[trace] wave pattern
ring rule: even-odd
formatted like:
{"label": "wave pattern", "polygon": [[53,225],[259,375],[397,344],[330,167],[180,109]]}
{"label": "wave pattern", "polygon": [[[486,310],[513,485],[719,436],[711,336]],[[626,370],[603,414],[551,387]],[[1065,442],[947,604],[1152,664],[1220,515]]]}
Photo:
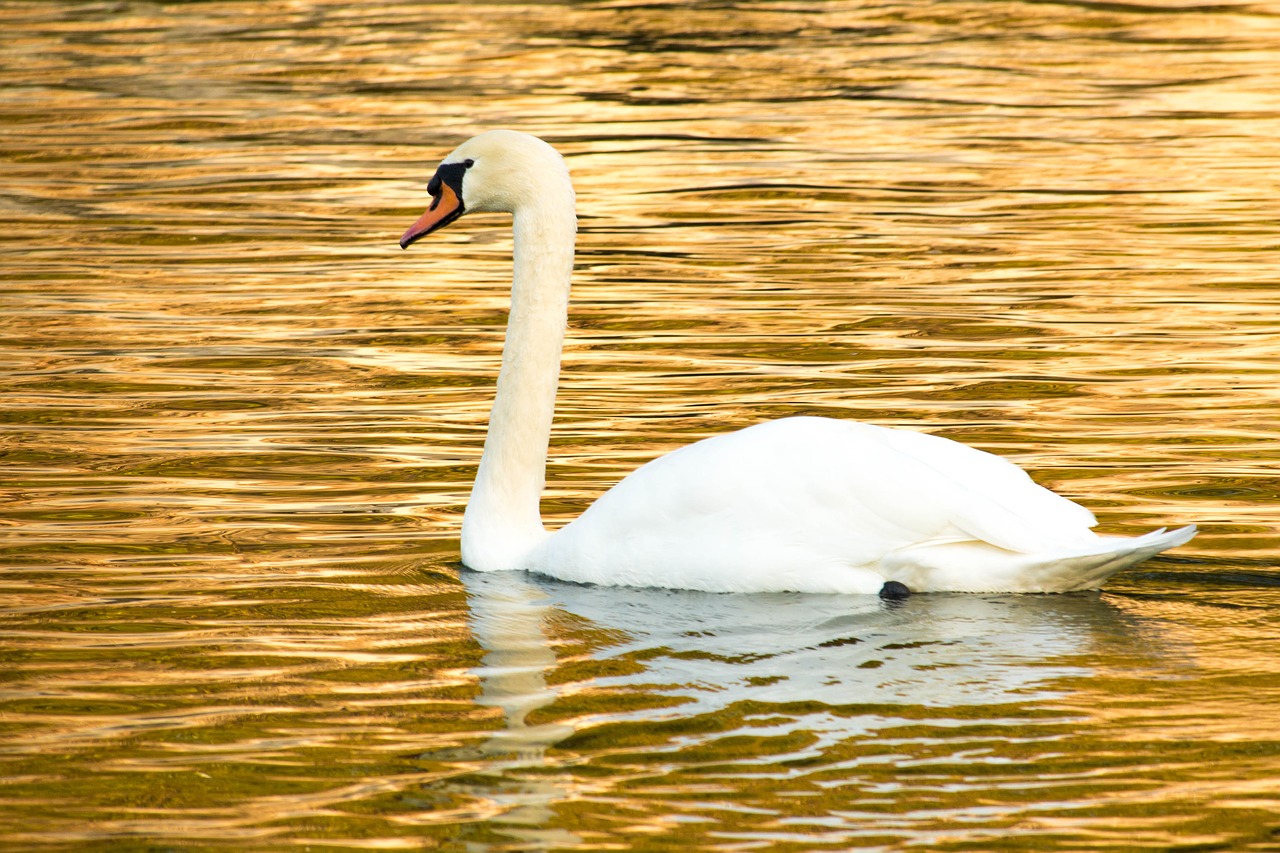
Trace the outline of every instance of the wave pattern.
{"label": "wave pattern", "polygon": [[[0,2],[0,386],[0,846],[13,849],[896,850],[1276,849],[1280,684],[1277,654],[1276,295],[1280,22],[1265,5],[977,2],[372,4],[222,2],[189,4]],[[580,193],[579,259],[545,510],[554,524],[571,517],[635,465],[693,439],[784,414],[823,414],[928,430],[1010,456],[1120,533],[1198,522],[1204,532],[1188,547],[1119,577],[1102,596],[931,596],[890,604],[850,597],[744,596],[589,588],[459,569],[456,536],[478,455],[502,338],[510,246],[504,221],[478,216],[402,254],[395,238],[420,211],[434,163],[465,136],[497,125],[537,132],[565,151]]]}

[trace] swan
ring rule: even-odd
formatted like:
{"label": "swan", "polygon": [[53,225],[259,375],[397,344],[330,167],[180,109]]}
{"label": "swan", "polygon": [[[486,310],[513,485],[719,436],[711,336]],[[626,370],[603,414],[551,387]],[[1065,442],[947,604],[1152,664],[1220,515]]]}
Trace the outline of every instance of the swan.
{"label": "swan", "polygon": [[494,129],[467,140],[445,158],[427,185],[431,205],[400,239],[402,249],[470,212],[507,212],[513,214],[514,269],[509,320],[486,440],[463,521],[460,554],[465,567],[480,571],[525,570],[572,582],[724,592],[853,593],[900,597],[916,592],[1063,592],[1098,588],[1113,573],[1193,538],[1195,525],[1133,537],[1099,536],[1092,512],[1034,483],[1024,471],[1000,457],[934,435],[831,418],[787,417],[698,441],[640,466],[561,529],[549,533],[542,524],[540,507],[568,305],[576,229],[575,196],[567,166],[555,148],[533,135]]}

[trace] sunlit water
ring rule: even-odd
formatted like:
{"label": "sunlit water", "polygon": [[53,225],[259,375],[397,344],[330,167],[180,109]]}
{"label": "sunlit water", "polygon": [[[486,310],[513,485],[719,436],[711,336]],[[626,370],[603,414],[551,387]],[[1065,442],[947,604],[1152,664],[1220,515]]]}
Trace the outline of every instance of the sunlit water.
{"label": "sunlit water", "polygon": [[[899,850],[1280,849],[1280,572],[1276,572],[1280,199],[1280,8],[1238,4],[740,2],[730,4],[0,3],[0,354],[4,397],[0,501],[0,848],[19,850]],[[926,429],[1013,457],[1045,484],[1092,507],[1110,532],[1200,523],[1192,544],[1118,576],[1101,595],[915,597],[897,606],[862,597],[740,596],[577,587],[518,575],[477,576],[457,566],[457,531],[482,440],[503,329],[510,244],[506,219],[476,215],[402,253],[394,241],[426,204],[425,183],[439,158],[470,133],[498,125],[540,133],[568,155],[582,215],[575,292],[544,513],[557,525],[640,462],[698,437],[795,412]]]}

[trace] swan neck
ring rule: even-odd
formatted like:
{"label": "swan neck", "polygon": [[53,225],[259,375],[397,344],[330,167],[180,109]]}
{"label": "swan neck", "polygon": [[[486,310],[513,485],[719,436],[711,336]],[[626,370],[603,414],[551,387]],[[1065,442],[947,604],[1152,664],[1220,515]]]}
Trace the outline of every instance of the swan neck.
{"label": "swan neck", "polygon": [[537,206],[517,209],[514,219],[514,263],[511,306],[501,366],[483,454],[464,519],[462,534],[462,559],[468,567],[479,570],[521,569],[523,559],[547,534],[541,520],[540,499],[545,483],[545,468],[566,322],[576,227],[572,190],[565,179],[567,193]]}

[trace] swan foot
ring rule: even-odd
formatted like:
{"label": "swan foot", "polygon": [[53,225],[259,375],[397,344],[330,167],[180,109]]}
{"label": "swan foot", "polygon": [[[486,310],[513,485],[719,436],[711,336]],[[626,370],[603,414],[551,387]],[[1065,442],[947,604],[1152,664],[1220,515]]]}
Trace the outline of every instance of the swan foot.
{"label": "swan foot", "polygon": [[909,587],[902,583],[897,581],[886,581],[879,592],[879,597],[886,600],[897,601],[907,599],[912,593]]}

